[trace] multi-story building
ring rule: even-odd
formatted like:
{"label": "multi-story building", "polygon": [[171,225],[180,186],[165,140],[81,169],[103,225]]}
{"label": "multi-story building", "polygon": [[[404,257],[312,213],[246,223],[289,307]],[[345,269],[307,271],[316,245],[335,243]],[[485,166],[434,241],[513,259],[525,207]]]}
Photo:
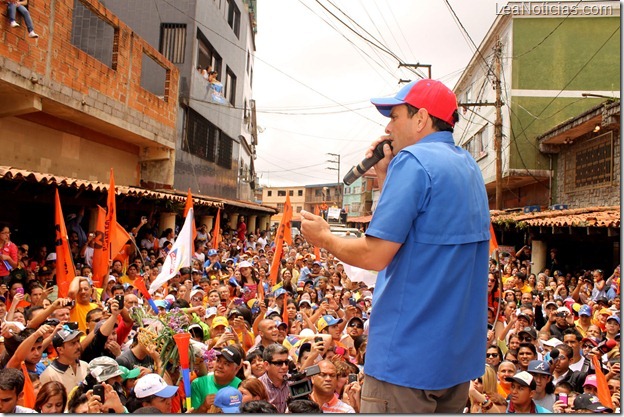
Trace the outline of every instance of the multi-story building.
{"label": "multi-story building", "polygon": [[[496,153],[494,147],[494,132],[496,94],[494,87],[497,78],[501,81],[502,95],[502,208],[509,208],[533,205],[546,206],[553,204],[553,173],[557,168],[557,161],[548,153],[541,152],[537,136],[560,123],[597,105],[607,97],[620,97],[620,2],[596,1],[587,3],[557,2],[511,2],[503,6],[498,5],[498,16],[454,88],[460,103],[461,120],[456,127],[455,139],[457,143],[470,151],[478,162],[486,184],[491,208],[495,208],[496,168]],[[495,62],[496,54],[500,54],[500,76]],[[497,53],[497,42],[501,48]]]}
{"label": "multi-story building", "polygon": [[379,190],[379,187],[375,170],[373,167],[349,186],[344,186],[344,208],[348,215],[347,220],[349,224],[357,227],[361,227],[369,223],[372,217],[374,197],[374,192]]}
{"label": "multi-story building", "polygon": [[[106,5],[151,45],[176,65],[180,73],[180,94],[178,108],[174,188],[184,190],[191,188],[193,193],[218,196],[223,198],[253,201],[256,182],[254,159],[256,155],[257,133],[255,122],[255,103],[252,97],[255,45],[255,0],[220,0],[216,1],[178,0],[174,2],[166,0],[107,0]],[[210,85],[200,72],[208,68],[218,72],[217,82]],[[156,70],[145,74],[148,83],[159,75]]]}

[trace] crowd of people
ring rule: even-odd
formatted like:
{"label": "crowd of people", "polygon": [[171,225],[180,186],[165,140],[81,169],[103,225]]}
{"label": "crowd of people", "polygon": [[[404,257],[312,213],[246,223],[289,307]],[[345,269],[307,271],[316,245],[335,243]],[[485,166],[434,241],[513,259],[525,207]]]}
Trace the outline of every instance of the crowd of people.
{"label": "crowd of people", "polygon": [[[0,234],[2,252],[0,297],[2,368],[0,372],[0,412],[87,413],[114,412],[280,412],[359,412],[369,323],[374,287],[350,280],[342,263],[324,250],[316,251],[299,235],[287,246],[279,267],[277,285],[270,285],[269,276],[275,244],[268,232],[247,232],[243,217],[237,230],[224,229],[216,249],[211,247],[212,238],[204,225],[199,227],[192,263],[153,294],[161,319],[185,315],[194,350],[190,409],[185,409],[185,392],[178,363],[162,357],[159,345],[140,335],[159,328],[145,324],[158,318],[134,283],[141,276],[148,286],[159,274],[167,249],[177,234],[171,228],[159,234],[149,227],[142,227],[135,239],[139,251],[128,266],[114,260],[103,288],[94,287],[88,258],[82,250],[75,251],[80,273],[71,283],[68,297],[59,297],[55,277],[56,260],[44,245],[31,257],[28,245],[11,243],[9,227],[3,225]],[[465,413],[619,411],[620,395],[619,331],[620,325],[619,266],[609,277],[601,270],[585,271],[527,273],[529,264],[517,253],[491,261],[488,283],[489,316],[486,364],[483,376],[471,382]],[[597,356],[611,392],[613,408],[602,405],[595,395],[598,388],[592,356]],[[35,400],[30,409],[24,405],[27,384],[33,386]],[[90,235],[84,232],[83,247],[88,247]]]}

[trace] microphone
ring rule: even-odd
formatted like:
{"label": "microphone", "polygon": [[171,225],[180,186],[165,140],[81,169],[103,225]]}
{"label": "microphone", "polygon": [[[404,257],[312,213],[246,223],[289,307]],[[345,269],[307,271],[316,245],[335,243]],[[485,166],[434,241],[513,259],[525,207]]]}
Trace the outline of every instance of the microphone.
{"label": "microphone", "polygon": [[389,144],[392,150],[391,142],[389,140],[385,140],[377,145],[373,151],[373,155],[369,158],[364,159],[361,163],[355,166],[347,173],[343,179],[343,183],[348,186],[352,184],[385,156],[383,150],[384,144]]}
{"label": "microphone", "polygon": [[617,346],[617,342],[615,340],[610,339],[600,342],[596,348],[603,354],[605,354],[609,352],[616,346]]}

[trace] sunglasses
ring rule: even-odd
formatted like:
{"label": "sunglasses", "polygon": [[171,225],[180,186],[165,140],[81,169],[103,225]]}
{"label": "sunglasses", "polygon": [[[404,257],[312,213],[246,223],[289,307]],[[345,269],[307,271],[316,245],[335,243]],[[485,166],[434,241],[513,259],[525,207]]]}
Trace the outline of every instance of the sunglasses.
{"label": "sunglasses", "polygon": [[486,353],[486,357],[489,358],[495,358],[499,356],[498,353]]}
{"label": "sunglasses", "polygon": [[531,337],[521,337],[518,339],[522,342],[529,342],[529,343],[533,341],[534,339]]}
{"label": "sunglasses", "polygon": [[588,344],[584,345],[581,347],[584,349],[591,349],[595,346]]}
{"label": "sunglasses", "polygon": [[289,365],[290,361],[288,360],[279,360],[277,361],[267,361],[271,364],[277,366]]}
{"label": "sunglasses", "polygon": [[362,324],[353,322],[349,324],[349,327],[354,328],[356,328],[363,329],[363,325]]}

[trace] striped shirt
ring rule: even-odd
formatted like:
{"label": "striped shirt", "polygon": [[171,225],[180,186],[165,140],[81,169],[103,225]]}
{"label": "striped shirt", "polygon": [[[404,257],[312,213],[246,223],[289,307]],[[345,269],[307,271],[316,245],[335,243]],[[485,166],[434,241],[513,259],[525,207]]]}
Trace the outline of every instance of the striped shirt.
{"label": "striped shirt", "polygon": [[280,413],[285,413],[287,406],[286,402],[290,394],[287,382],[285,380],[280,387],[275,386],[266,373],[258,378],[264,385],[267,391],[268,397],[268,402],[275,406],[279,414]]}

